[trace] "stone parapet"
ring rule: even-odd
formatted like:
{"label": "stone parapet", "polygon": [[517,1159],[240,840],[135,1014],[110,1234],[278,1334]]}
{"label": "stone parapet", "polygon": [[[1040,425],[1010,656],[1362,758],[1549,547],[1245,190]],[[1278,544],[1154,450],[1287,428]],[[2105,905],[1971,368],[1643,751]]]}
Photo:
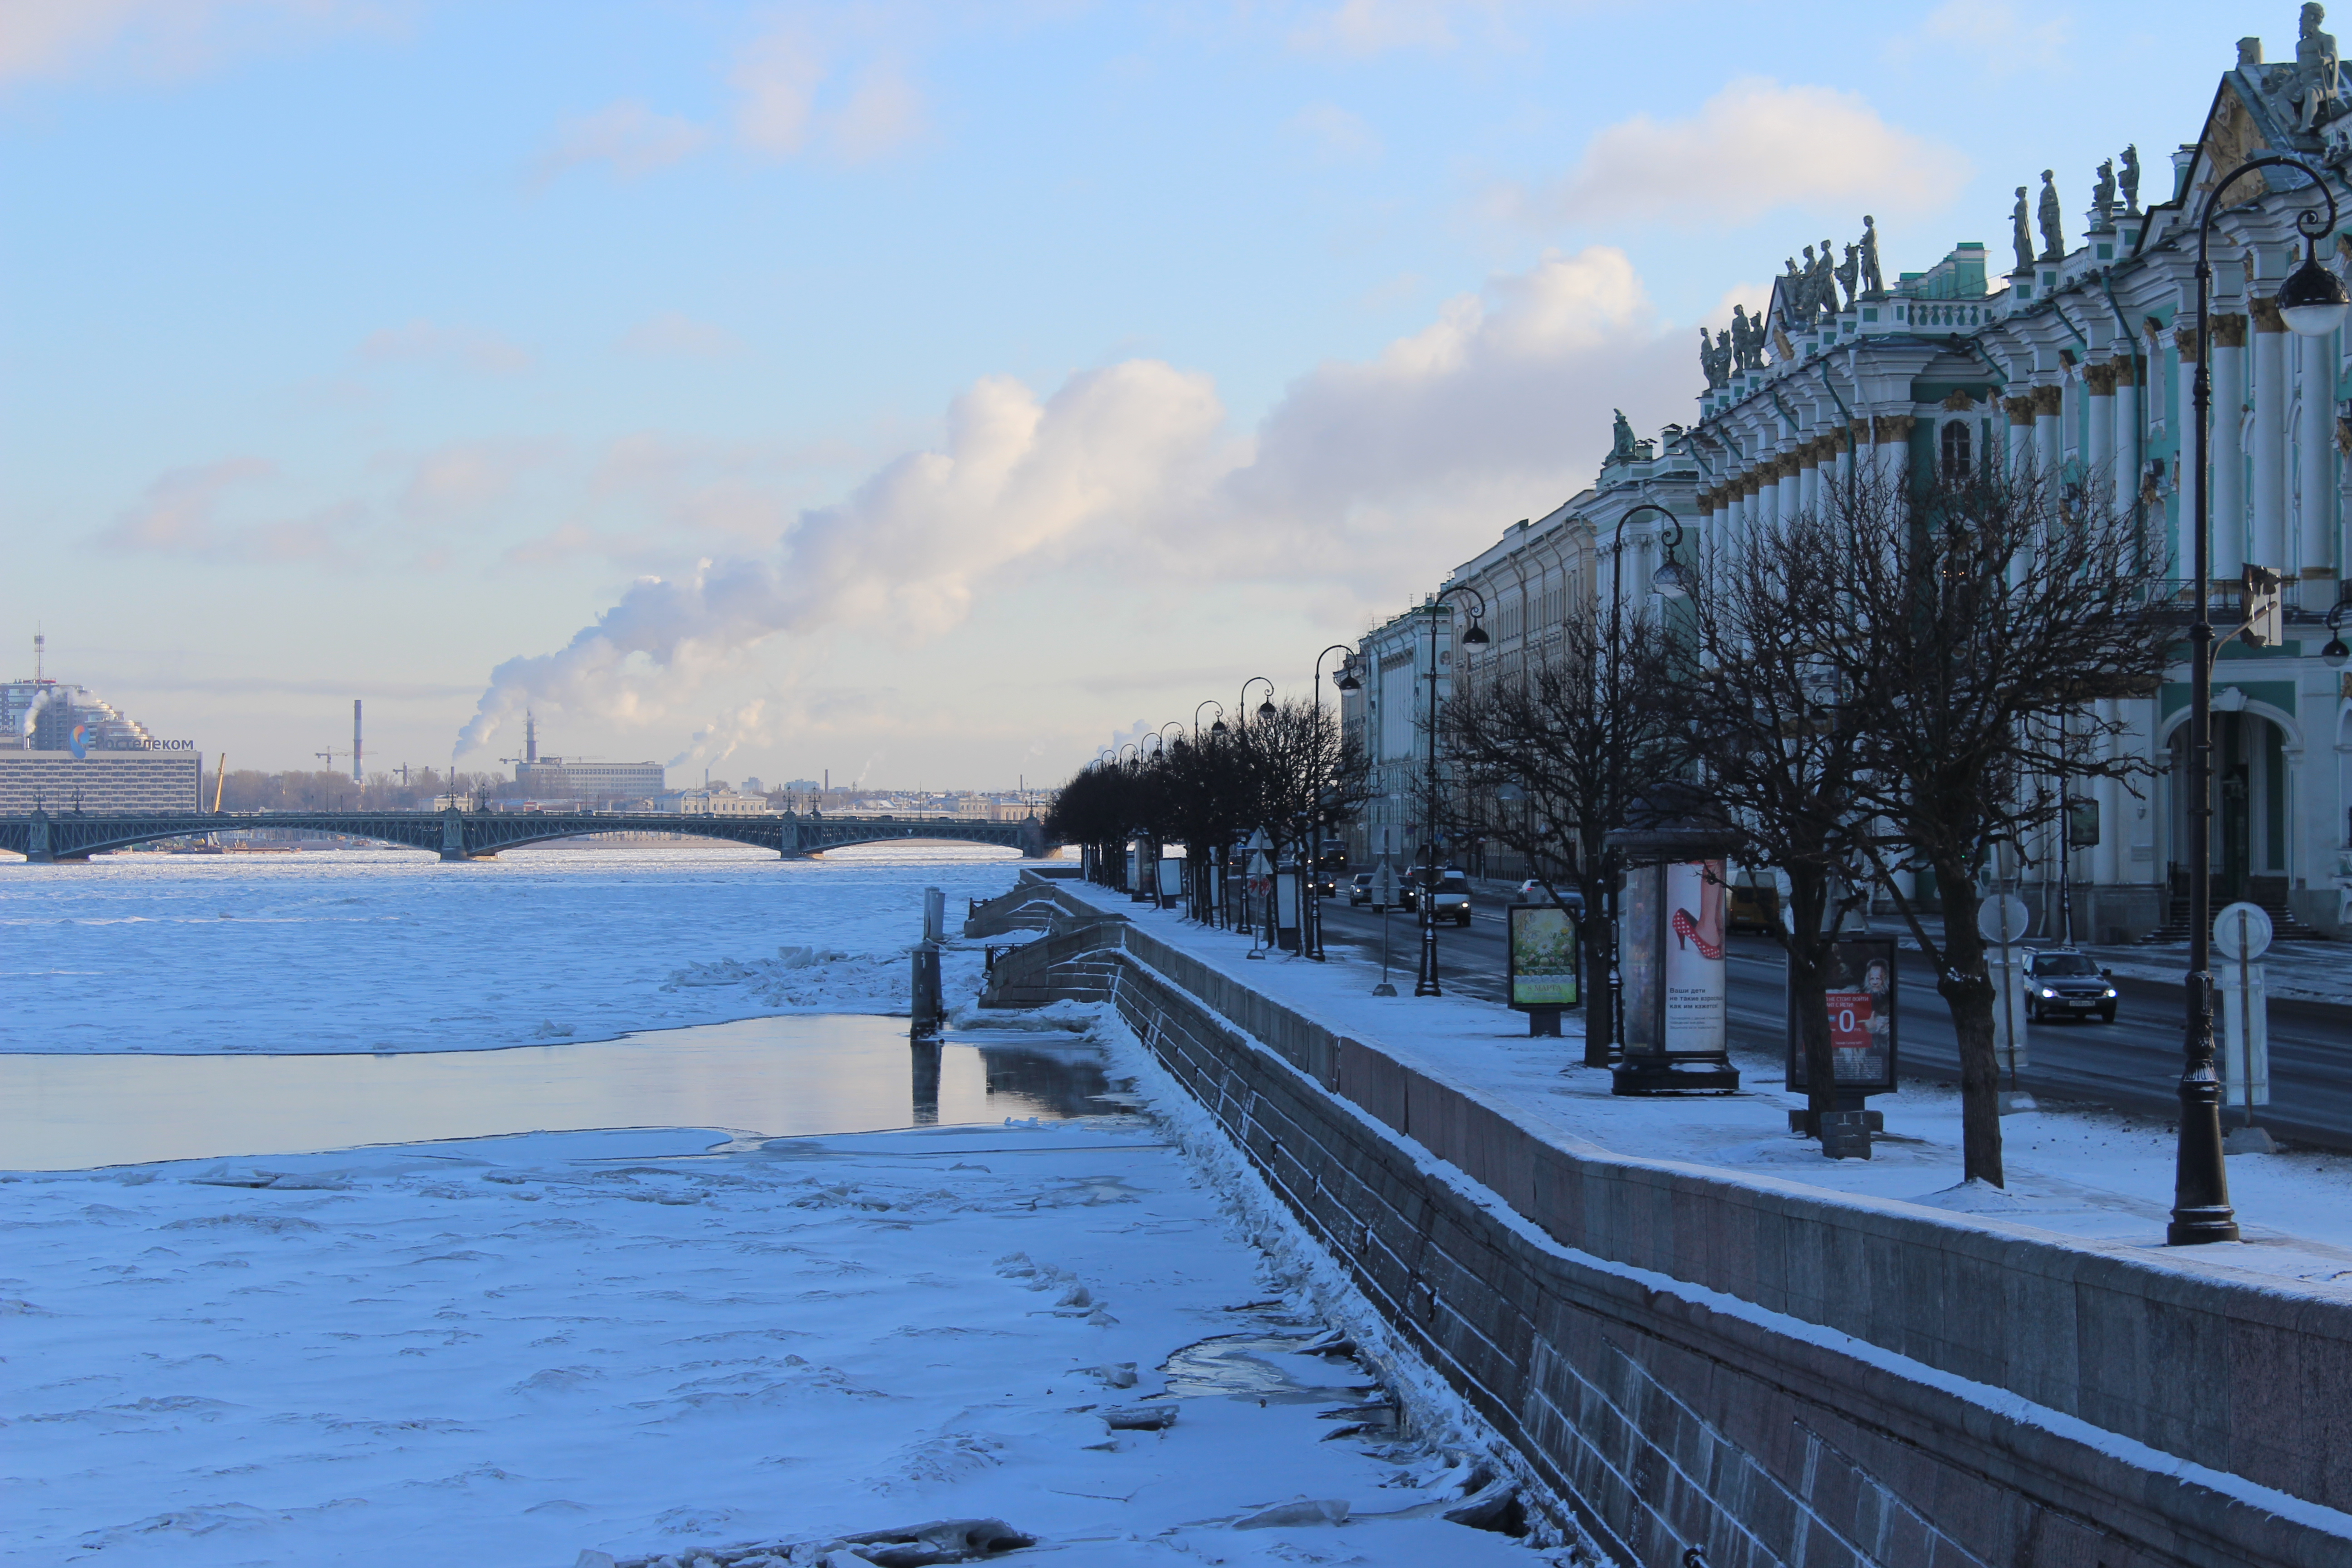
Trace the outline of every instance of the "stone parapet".
{"label": "stone parapet", "polygon": [[[1280,1004],[1130,923],[1097,917],[1002,959],[992,996],[1109,1000],[1162,1065],[1213,1114],[1394,1326],[1506,1436],[1620,1560],[1667,1568],[1697,1544],[1713,1568],[1825,1563],[2315,1565],[2352,1561],[2352,1458],[2339,1392],[2352,1378],[2352,1295],[2298,1287],[2257,1288],[2221,1271],[2142,1262],[2129,1247],[2075,1245],[2021,1226],[1948,1223],[1926,1211],[1751,1182],[1547,1140],[1467,1089]],[[1074,921],[1091,906],[1058,889]]]}

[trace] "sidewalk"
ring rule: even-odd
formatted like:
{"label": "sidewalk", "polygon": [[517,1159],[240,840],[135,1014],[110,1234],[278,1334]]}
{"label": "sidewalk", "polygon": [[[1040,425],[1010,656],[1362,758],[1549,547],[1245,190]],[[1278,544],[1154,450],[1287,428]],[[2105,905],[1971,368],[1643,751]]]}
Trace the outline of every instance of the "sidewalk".
{"label": "sidewalk", "polygon": [[1413,998],[1409,977],[1396,998],[1372,997],[1378,965],[1339,955],[1324,964],[1285,955],[1252,962],[1248,936],[1202,927],[1082,882],[1061,888],[1321,1023],[1471,1090],[1554,1142],[1706,1170],[1749,1184],[1936,1210],[1946,1221],[2000,1231],[2022,1226],[2046,1239],[2124,1252],[2149,1266],[2224,1273],[2259,1282],[2299,1284],[2352,1295],[2352,1158],[2314,1152],[2231,1157],[2228,1171],[2244,1242],[2182,1250],[2162,1245],[2172,1196],[2174,1136],[2162,1120],[2072,1106],[2003,1119],[2007,1190],[1960,1183],[1960,1110],[1957,1089],[1917,1083],[1874,1100],[1887,1122],[1871,1161],[1825,1161],[1814,1142],[1788,1133],[1786,1111],[1802,1101],[1785,1091],[1778,1053],[1734,1048],[1744,1088],[1738,1095],[1651,1100],[1613,1097],[1608,1073],[1580,1067],[1581,1018],[1569,1015],[1561,1039],[1531,1039],[1520,1014],[1471,998]]}

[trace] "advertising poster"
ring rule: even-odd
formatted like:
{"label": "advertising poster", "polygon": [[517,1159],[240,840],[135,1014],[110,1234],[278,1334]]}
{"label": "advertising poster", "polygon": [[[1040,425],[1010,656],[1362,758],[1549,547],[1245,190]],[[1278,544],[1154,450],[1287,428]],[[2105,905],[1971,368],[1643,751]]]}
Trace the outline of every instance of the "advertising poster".
{"label": "advertising poster", "polygon": [[1661,1050],[1664,1043],[1659,1037],[1659,990],[1661,976],[1655,934],[1659,927],[1659,892],[1663,868],[1653,864],[1629,868],[1621,902],[1619,944],[1624,1048],[1629,1052]]}
{"label": "advertising poster", "polygon": [[1513,905],[1508,908],[1510,1005],[1519,1009],[1548,1006],[1572,1007],[1579,1004],[1576,928],[1565,910],[1550,903]]}
{"label": "advertising poster", "polygon": [[1668,926],[1664,946],[1663,1049],[1669,1054],[1721,1053],[1726,1047],[1726,885],[1723,860],[1672,863],[1664,867],[1664,907]]}
{"label": "advertising poster", "polygon": [[[1865,1093],[1892,1091],[1895,1086],[1895,1018],[1896,974],[1895,942],[1892,938],[1856,937],[1840,940],[1832,950],[1825,997],[1837,1088]],[[1791,1012],[1787,1082],[1791,1090],[1804,1091],[1811,1082]]]}

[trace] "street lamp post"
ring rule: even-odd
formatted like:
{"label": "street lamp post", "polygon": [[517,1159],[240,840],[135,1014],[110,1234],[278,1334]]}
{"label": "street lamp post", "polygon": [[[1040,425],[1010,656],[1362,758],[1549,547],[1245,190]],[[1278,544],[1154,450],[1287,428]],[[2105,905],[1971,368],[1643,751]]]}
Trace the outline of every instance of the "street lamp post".
{"label": "street lamp post", "polygon": [[1417,900],[1422,936],[1420,963],[1414,993],[1416,997],[1442,995],[1437,965],[1436,932],[1433,894],[1438,881],[1436,819],[1439,795],[1437,674],[1437,632],[1438,608],[1449,595],[1458,592],[1468,595],[1477,606],[1471,613],[1471,623],[1459,640],[1464,647],[1484,647],[1491,640],[1482,624],[1486,608],[1481,593],[1467,584],[1455,584],[1440,590],[1426,606],[1430,633],[1428,746],[1423,811],[1423,876]]}
{"label": "street lamp post", "polygon": [[2210,236],[2224,194],[2239,179],[2262,168],[2290,167],[2307,178],[2327,203],[2325,222],[2308,206],[2296,215],[2295,226],[2306,242],[2305,260],[2282,282],[2275,301],[2286,325],[2300,335],[2321,337],[2337,328],[2346,315],[2347,298],[2342,282],[2316,260],[2315,239],[2337,226],[2336,201],[2318,171],[2292,155],[2266,154],[2242,163],[2212,188],[2199,223],[2195,305],[2198,355],[2194,375],[2193,588],[2196,620],[2190,629],[2190,719],[2189,806],[2190,858],[2189,962],[2186,983],[2187,1026],[2176,1154],[2176,1191],[2167,1244],[2186,1246],[2237,1239],[2240,1233],[2229,1198],[2220,1119],[2221,1087],[2214,1065],[2213,1003],[2210,970],[2212,784],[2210,687],[2217,641],[2209,602],[2210,557],[2207,435],[2210,401],[2209,336]]}
{"label": "street lamp post", "polygon": [[[1310,828],[1310,857],[1306,889],[1307,931],[1304,935],[1302,944],[1309,957],[1318,963],[1327,960],[1323,946],[1318,889],[1321,854],[1320,836],[1324,814],[1318,802]],[[1359,689],[1361,684],[1353,674],[1353,648],[1348,645],[1332,645],[1318,655],[1314,671],[1314,712],[1320,722],[1320,673],[1324,659],[1336,651],[1344,655],[1341,666],[1335,675],[1335,688],[1342,692]]]}
{"label": "street lamp post", "polygon": [[[1633,516],[1654,511],[1666,520],[1660,540],[1664,558],[1650,577],[1652,590],[1672,599],[1687,596],[1689,577],[1673,556],[1685,533],[1678,516],[1664,505],[1643,501],[1626,510],[1616,528],[1612,547],[1612,618],[1608,654],[1612,666],[1624,657],[1622,626],[1623,579],[1622,553],[1624,528]],[[1612,940],[1609,946],[1610,964],[1607,977],[1608,1034],[1596,1041],[1591,1026],[1591,1014],[1589,1003],[1586,1066],[1607,1067],[1611,1037],[1622,1042],[1623,1036],[1622,971],[1617,961],[1619,943]],[[1612,885],[1605,914],[1587,910],[1587,921],[1616,919],[1618,890]]]}
{"label": "street lamp post", "polygon": [[1215,707],[1218,710],[1218,716],[1213,726],[1212,733],[1223,735],[1225,731],[1223,722],[1224,711],[1221,704],[1212,698],[1197,704],[1194,718],[1192,721],[1193,738],[1197,745],[1201,737],[1199,716],[1202,708]]}

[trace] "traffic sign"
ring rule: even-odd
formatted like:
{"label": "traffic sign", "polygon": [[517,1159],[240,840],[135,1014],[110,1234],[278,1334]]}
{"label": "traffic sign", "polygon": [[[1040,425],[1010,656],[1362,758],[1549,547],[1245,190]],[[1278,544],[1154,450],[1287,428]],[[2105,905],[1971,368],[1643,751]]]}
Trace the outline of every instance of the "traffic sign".
{"label": "traffic sign", "polygon": [[2023,900],[2012,894],[2005,894],[1980,902],[1976,924],[1981,938],[1990,943],[2004,945],[2022,939],[2030,927],[2031,911]]}
{"label": "traffic sign", "polygon": [[2214,942],[2224,957],[2242,962],[2260,958],[2271,944],[2274,932],[2271,918],[2260,905],[2240,900],[2224,907],[2215,918]]}
{"label": "traffic sign", "polygon": [[1395,871],[1389,862],[1383,859],[1375,870],[1370,886],[1371,901],[1374,906],[1384,910],[1395,906],[1398,902],[1399,887]]}
{"label": "traffic sign", "polygon": [[1273,868],[1265,854],[1262,850],[1254,852],[1247,867],[1248,875],[1255,879],[1263,879],[1272,874]]}

